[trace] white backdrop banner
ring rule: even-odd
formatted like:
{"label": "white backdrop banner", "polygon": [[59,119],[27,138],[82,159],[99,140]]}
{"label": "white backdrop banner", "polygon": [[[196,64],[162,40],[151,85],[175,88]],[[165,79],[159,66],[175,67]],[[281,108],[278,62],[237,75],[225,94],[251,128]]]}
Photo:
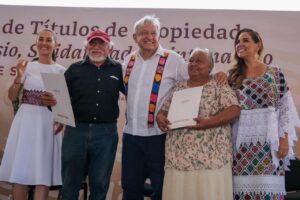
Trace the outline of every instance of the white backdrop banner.
{"label": "white backdrop banner", "polygon": [[[38,31],[45,27],[54,30],[58,36],[59,47],[56,53],[58,62],[66,67],[85,56],[83,45],[86,35],[95,28],[99,28],[110,34],[115,44],[111,57],[121,62],[127,54],[137,48],[132,38],[133,28],[135,21],[147,14],[154,14],[160,18],[162,27],[160,32],[162,46],[176,51],[187,59],[192,49],[196,47],[207,48],[213,50],[216,64],[215,71],[227,71],[230,66],[230,60],[233,49],[234,38],[238,30],[245,28],[253,28],[261,34],[265,48],[263,59],[264,63],[280,66],[284,72],[298,109],[300,112],[300,72],[299,68],[300,60],[300,52],[299,48],[300,40],[300,12],[224,10],[205,10],[155,9],[101,8],[84,8],[8,6],[0,5],[1,16],[0,21],[0,91],[0,147],[3,149],[14,112],[11,103],[7,97],[7,91],[16,74],[15,65],[18,59],[24,57],[30,60],[37,56],[35,42]],[[119,124],[124,122],[124,114],[121,113]]]}

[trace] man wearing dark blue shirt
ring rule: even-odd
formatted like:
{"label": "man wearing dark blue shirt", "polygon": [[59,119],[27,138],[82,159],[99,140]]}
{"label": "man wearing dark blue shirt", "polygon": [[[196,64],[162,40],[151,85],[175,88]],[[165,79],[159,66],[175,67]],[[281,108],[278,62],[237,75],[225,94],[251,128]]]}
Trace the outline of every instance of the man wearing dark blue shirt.
{"label": "man wearing dark blue shirt", "polygon": [[78,199],[81,182],[85,179],[85,175],[89,177],[90,199],[95,200],[105,200],[108,189],[116,153],[118,139],[117,126],[116,124],[119,113],[118,100],[120,91],[124,94],[124,88],[121,65],[117,62],[108,57],[112,49],[113,44],[108,34],[99,30],[90,33],[87,37],[85,45],[87,56],[84,60],[72,64],[65,73],[66,80],[70,95],[76,123],[76,128],[67,126],[65,132],[62,147],[62,177],[63,181],[62,196],[62,200],[71,200]]}

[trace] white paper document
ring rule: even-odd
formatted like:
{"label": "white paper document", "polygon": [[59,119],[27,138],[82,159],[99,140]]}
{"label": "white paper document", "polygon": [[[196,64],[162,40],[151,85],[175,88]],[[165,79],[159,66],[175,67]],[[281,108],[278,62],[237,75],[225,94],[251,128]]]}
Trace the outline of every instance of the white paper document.
{"label": "white paper document", "polygon": [[47,73],[42,73],[42,78],[47,91],[53,93],[56,99],[57,103],[56,105],[52,107],[52,111],[54,115],[54,120],[61,123],[75,127],[75,121],[73,112],[70,99],[68,90],[64,75],[63,74]]}
{"label": "white paper document", "polygon": [[194,121],[194,118],[198,117],[199,108],[202,94],[203,86],[199,87],[190,88],[174,92],[169,110],[168,115],[167,117],[171,124],[169,127],[172,129],[174,129],[189,126],[196,125],[196,121]]}

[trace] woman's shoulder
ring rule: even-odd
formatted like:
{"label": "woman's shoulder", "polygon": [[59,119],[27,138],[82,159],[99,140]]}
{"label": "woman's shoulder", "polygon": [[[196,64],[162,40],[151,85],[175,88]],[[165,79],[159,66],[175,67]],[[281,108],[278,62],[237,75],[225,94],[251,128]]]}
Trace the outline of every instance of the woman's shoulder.
{"label": "woman's shoulder", "polygon": [[205,85],[204,83],[204,87],[209,88],[215,88],[219,89],[225,85],[223,84],[218,84],[216,79],[212,77],[211,78]]}
{"label": "woman's shoulder", "polygon": [[218,94],[230,92],[234,92],[234,91],[228,83],[221,83],[223,84],[218,83],[216,79],[212,78],[209,82],[204,85],[204,86],[206,89],[207,90],[213,90],[217,92]]}
{"label": "woman's shoulder", "polygon": [[60,73],[64,73],[66,70],[66,68],[60,64],[56,63],[52,64],[51,66],[54,70],[56,72]]}
{"label": "woman's shoulder", "polygon": [[273,72],[278,73],[282,73],[282,69],[278,66],[274,65],[268,65],[267,68],[267,72]]}
{"label": "woman's shoulder", "polygon": [[284,78],[285,80],[284,76],[285,77],[283,72],[281,68],[277,66],[273,65],[269,65],[271,66],[268,66],[266,74],[267,75],[271,77],[275,77],[274,78],[277,82],[281,82],[284,81],[285,83]]}
{"label": "woman's shoulder", "polygon": [[65,67],[60,64],[56,63],[55,65],[58,69],[62,70],[66,70],[66,67]]}
{"label": "woman's shoulder", "polygon": [[27,71],[37,69],[39,69],[39,66],[37,61],[29,61],[26,67],[26,69]]}
{"label": "woman's shoulder", "polygon": [[186,81],[181,81],[176,83],[174,89],[175,90],[180,90],[188,88],[187,85],[187,81],[185,80]]}

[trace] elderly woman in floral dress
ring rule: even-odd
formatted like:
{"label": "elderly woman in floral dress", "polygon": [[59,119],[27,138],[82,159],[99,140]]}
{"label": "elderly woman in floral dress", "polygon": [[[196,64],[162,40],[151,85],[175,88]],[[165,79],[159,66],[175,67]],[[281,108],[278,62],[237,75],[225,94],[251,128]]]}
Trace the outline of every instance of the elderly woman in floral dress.
{"label": "elderly woman in floral dress", "polygon": [[216,81],[209,76],[214,64],[212,54],[208,49],[202,49],[196,48],[192,53],[188,65],[189,80],[178,83],[174,88],[173,93],[180,90],[201,86],[203,88],[198,115],[195,126],[169,130],[170,123],[167,118],[167,115],[172,98],[172,94],[167,100],[162,107],[157,116],[157,121],[159,126],[163,131],[167,131],[165,151],[166,158],[165,165],[165,176],[163,190],[163,200],[181,200],[185,199],[192,200],[232,200],[232,174],[231,170],[232,156],[231,131],[230,123],[240,115],[240,108],[234,92],[228,85],[218,85]]}

